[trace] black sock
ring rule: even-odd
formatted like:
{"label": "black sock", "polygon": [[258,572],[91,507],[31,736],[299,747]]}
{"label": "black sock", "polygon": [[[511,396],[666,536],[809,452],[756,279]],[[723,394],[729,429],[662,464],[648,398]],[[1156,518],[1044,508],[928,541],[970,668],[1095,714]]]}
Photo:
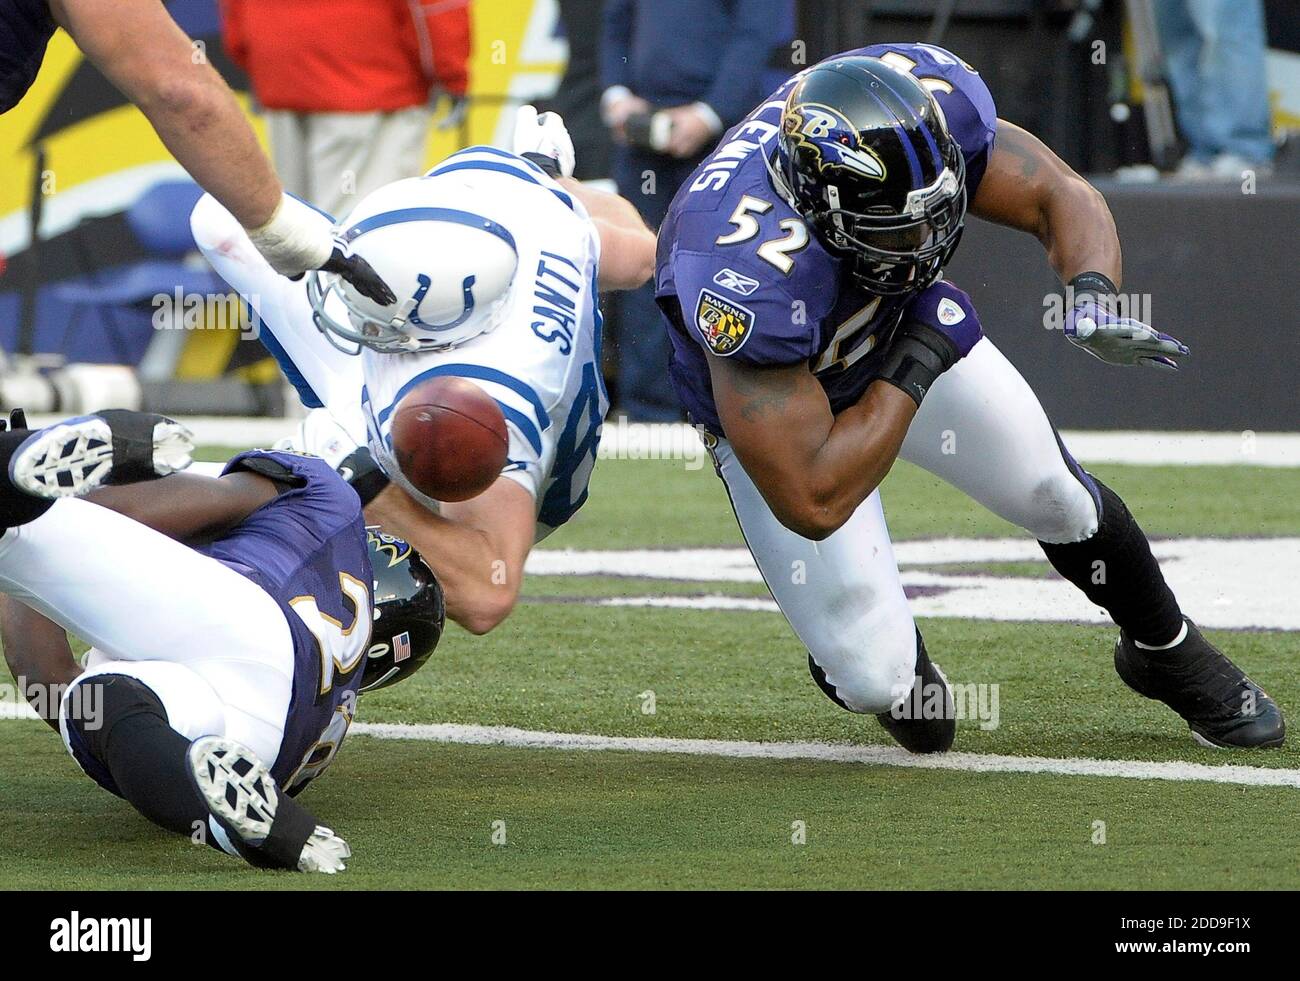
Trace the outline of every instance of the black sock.
{"label": "black sock", "polygon": [[39,517],[53,505],[53,501],[31,496],[13,486],[8,477],[10,460],[24,441],[32,435],[31,431],[0,432],[0,530],[28,523]]}
{"label": "black sock", "polygon": [[[167,830],[189,836],[208,821],[208,808],[189,779],[187,757],[190,741],[170,727],[164,707],[154,692],[137,680],[126,676],[107,674],[81,684],[100,688],[98,725],[92,728],[85,719],[68,719],[69,728],[76,726],[76,741],[107,772],[117,792],[150,821]],[[95,695],[84,695],[79,704],[95,704]]]}
{"label": "black sock", "polygon": [[1104,608],[1132,640],[1157,647],[1170,642],[1182,628],[1183,616],[1175,597],[1165,581],[1145,535],[1121,499],[1111,490],[1094,477],[1100,499],[1100,518],[1097,532],[1085,541],[1065,544],[1039,543],[1057,572],[1081,589],[1091,601]]}

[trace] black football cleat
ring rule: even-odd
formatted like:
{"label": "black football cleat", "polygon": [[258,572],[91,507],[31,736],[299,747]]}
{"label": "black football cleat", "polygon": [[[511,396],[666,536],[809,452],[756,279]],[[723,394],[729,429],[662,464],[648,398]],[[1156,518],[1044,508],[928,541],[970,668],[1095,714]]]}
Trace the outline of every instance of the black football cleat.
{"label": "black football cleat", "polygon": [[942,671],[929,658],[919,631],[917,637],[917,671],[913,687],[903,702],[890,711],[878,714],[877,718],[889,734],[904,748],[913,753],[926,754],[946,752],[953,746],[956,729],[956,712],[952,691]]}
{"label": "black football cleat", "polygon": [[11,485],[31,496],[48,499],[81,496],[102,485],[132,483],[168,475],[190,466],[193,436],[185,426],[161,415],[123,410],[107,410],[96,414],[70,419],[32,433],[11,456],[8,469]]}
{"label": "black football cleat", "polygon": [[345,841],[328,828],[320,825],[306,809],[280,790],[266,765],[250,750],[233,740],[209,735],[193,741],[188,752],[189,775],[209,811],[237,853],[255,867],[335,874],[345,869],[352,852]]}
{"label": "black football cleat", "polygon": [[1163,651],[1146,651],[1136,646],[1122,631],[1116,645],[1114,659],[1117,672],[1128,687],[1145,697],[1164,702],[1186,720],[1197,743],[1216,748],[1262,748],[1282,746],[1285,738],[1285,721],[1277,704],[1221,651],[1211,644],[1191,621],[1187,619],[1188,637],[1176,648]]}

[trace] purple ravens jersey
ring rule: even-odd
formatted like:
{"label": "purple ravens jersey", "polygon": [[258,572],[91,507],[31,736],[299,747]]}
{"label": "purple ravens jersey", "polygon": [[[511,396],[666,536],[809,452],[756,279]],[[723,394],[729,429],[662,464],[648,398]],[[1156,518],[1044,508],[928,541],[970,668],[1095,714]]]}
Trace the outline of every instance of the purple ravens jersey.
{"label": "purple ravens jersey", "polygon": [[[712,394],[708,357],[728,357],[754,366],[807,363],[825,391],[834,413],[856,402],[876,375],[884,349],[881,342],[917,302],[919,293],[878,297],[857,286],[844,262],[827,250],[773,185],[767,158],[775,152],[786,96],[801,75],[795,75],[728,133],[676,194],[660,231],[656,269],[656,297],[669,323],[673,350],[671,380],[692,421],[723,435]],[[975,196],[993,148],[997,115],[989,90],[975,71],[945,49],[923,44],[880,44],[845,53],[879,58],[898,70],[910,72],[935,98],[965,159],[968,201]]]}
{"label": "purple ravens jersey", "polygon": [[222,538],[199,549],[262,587],[283,609],[294,643],[293,687],[280,753],[272,767],[272,776],[291,793],[296,793],[331,762],[354,714],[372,622],[374,580],[362,508],[357,493],[320,458],[275,451],[254,451],[232,458],[224,472],[243,470],[267,473],[262,460],[287,468],[296,484],[260,508]]}

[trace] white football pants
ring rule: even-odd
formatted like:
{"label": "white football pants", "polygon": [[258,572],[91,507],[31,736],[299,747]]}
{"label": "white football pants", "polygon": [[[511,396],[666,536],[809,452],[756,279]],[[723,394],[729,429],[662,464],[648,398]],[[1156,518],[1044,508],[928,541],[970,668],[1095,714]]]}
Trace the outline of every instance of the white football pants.
{"label": "white football pants", "polygon": [[[8,530],[0,537],[0,590],[33,608],[92,645],[84,672],[71,687],[100,674],[130,675],[151,689],[165,707],[171,727],[190,740],[206,735],[224,735],[243,743],[270,765],[278,757],[292,691],[294,665],[293,642],[285,615],[267,592],[227,566],[126,517],[81,499],[59,500],[37,520]],[[67,741],[66,717],[60,725]]]}
{"label": "white football pants", "polygon": [[[876,713],[887,711],[914,682],[917,632],[901,583],[879,495],[874,491],[843,526],[819,543],[802,537],[779,523],[738,461],[728,440],[720,440],[713,454],[747,543],[782,612],[844,704],[855,712]],[[1097,532],[1098,514],[1092,496],[1068,465],[1044,411],[1026,381],[987,338],[934,383],[912,423],[899,455],[960,489],[993,512],[1045,542],[1060,543],[1082,541]]]}

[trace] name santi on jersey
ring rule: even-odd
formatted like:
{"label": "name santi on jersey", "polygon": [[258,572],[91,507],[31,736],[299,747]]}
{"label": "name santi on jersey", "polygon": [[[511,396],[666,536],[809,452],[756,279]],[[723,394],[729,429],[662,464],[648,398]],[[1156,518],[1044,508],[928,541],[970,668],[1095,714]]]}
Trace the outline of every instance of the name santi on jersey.
{"label": "name santi on jersey", "polygon": [[[576,326],[578,303],[581,293],[581,270],[573,261],[559,254],[543,251],[538,264],[533,294],[538,303],[533,307],[533,314],[544,319],[532,321],[532,331],[543,340],[557,344],[562,354],[569,355]],[[570,272],[575,278],[569,278]]]}

